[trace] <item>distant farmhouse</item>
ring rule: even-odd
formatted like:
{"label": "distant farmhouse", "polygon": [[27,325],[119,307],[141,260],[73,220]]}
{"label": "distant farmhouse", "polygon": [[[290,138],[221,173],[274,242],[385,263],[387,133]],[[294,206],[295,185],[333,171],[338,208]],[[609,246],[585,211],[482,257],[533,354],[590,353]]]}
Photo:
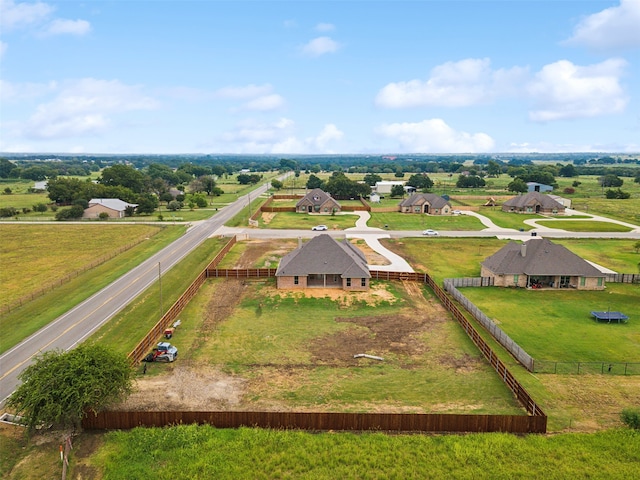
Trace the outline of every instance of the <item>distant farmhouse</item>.
{"label": "distant farmhouse", "polygon": [[106,213],[109,218],[123,218],[128,207],[135,208],[139,205],[135,204],[131,204],[115,198],[93,198],[88,203],[89,207],[84,210],[83,218],[100,218],[100,213]]}
{"label": "distant farmhouse", "polygon": [[507,287],[538,288],[575,288],[581,290],[601,290],[605,288],[605,275],[591,264],[561,245],[555,244],[547,239],[536,238],[521,244],[511,242],[481,263],[481,276],[494,278],[494,286]]}
{"label": "distant farmhouse", "polygon": [[418,193],[420,194],[415,194],[399,203],[399,209],[401,213],[424,213],[434,215],[447,215],[451,213],[451,204],[444,198],[435,194],[427,193]]}
{"label": "distant farmhouse", "polygon": [[528,182],[526,183],[528,190],[528,192],[548,192],[553,190],[552,186],[535,182]]}
{"label": "distant farmhouse", "polygon": [[297,202],[296,207],[296,212],[301,213],[326,213],[341,212],[341,205],[327,193],[320,189],[316,188],[307,193],[302,199]]}
{"label": "distant farmhouse", "polygon": [[502,207],[502,211],[513,213],[530,214],[548,214],[553,215],[565,213],[565,206],[555,200],[548,195],[542,194],[538,192],[529,192],[529,193],[511,198],[503,203]]}
{"label": "distant farmhouse", "polygon": [[282,258],[276,271],[277,289],[336,288],[351,291],[365,291],[369,289],[371,275],[364,255],[361,251],[346,240],[337,241],[327,234],[322,234],[313,238]]}

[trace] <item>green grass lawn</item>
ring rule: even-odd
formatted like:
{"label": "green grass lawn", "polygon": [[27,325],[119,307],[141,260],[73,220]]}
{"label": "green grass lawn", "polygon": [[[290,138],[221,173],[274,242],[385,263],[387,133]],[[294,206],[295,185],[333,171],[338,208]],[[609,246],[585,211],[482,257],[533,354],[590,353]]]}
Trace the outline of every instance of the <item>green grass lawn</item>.
{"label": "green grass lawn", "polygon": [[481,230],[485,228],[478,218],[465,215],[437,215],[415,214],[406,214],[398,212],[381,213],[373,212],[371,218],[368,222],[368,226],[378,228],[385,228],[385,224],[391,230],[423,230],[429,228],[437,230],[449,231],[472,230]]}
{"label": "green grass lawn", "polygon": [[627,232],[633,229],[615,223],[607,222],[583,220],[566,220],[558,219],[556,220],[544,220],[536,222],[541,226],[575,232]]}
{"label": "green grass lawn", "polygon": [[[313,226],[321,224],[327,225],[332,230],[343,230],[347,228],[355,227],[355,223],[359,217],[354,214],[338,214],[334,215],[308,214],[289,212],[280,212],[273,214],[267,212],[259,218],[259,224],[261,228],[278,229],[311,229]],[[271,215],[275,215],[266,222],[264,218],[269,218]]]}
{"label": "green grass lawn", "polygon": [[[399,342],[419,342],[430,347],[410,353],[395,349],[388,344],[368,350],[367,336],[387,335],[383,332],[375,334],[359,322],[359,318],[376,318],[403,315],[415,315],[415,305],[399,284],[384,284],[394,297],[371,306],[355,294],[343,294],[353,300],[322,298],[307,298],[275,290],[267,284],[250,284],[242,300],[229,318],[216,324],[215,330],[198,333],[208,299],[215,295],[216,289],[207,288],[181,313],[183,324],[194,330],[187,338],[209,338],[190,349],[186,344],[184,360],[195,365],[206,364],[247,380],[248,388],[242,408],[264,409],[277,403],[291,409],[315,409],[321,411],[397,411],[465,413],[521,414],[522,410],[503,383],[481,359],[481,355],[466,335],[448,315],[440,309],[429,314],[443,317],[427,329],[418,329]],[[383,363],[367,362],[355,369],[343,356],[346,348],[350,360],[355,352],[381,355],[386,359]],[[336,321],[336,318],[353,318],[353,321]],[[458,369],[458,365],[467,364],[465,369]],[[218,288],[226,288],[222,282]]]}
{"label": "green grass lawn", "polygon": [[[640,299],[640,289],[637,285],[608,283],[605,291],[562,291],[515,289],[493,287],[460,289],[462,293],[492,319],[516,342],[536,359],[557,361],[610,362],[640,362],[640,319],[636,318]],[[626,324],[609,324],[595,321],[589,313],[595,311],[621,311],[632,317]]]}

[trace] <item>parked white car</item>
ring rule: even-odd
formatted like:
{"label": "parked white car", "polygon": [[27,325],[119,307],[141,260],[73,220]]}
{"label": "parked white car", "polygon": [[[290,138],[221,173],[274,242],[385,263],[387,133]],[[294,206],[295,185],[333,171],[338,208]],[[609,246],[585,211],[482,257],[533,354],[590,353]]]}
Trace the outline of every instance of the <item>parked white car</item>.
{"label": "parked white car", "polygon": [[312,230],[315,231],[324,231],[328,230],[328,227],[325,225],[319,225],[312,227]]}
{"label": "parked white car", "polygon": [[431,229],[427,229],[422,232],[423,235],[432,236],[437,236],[440,234],[436,231]]}

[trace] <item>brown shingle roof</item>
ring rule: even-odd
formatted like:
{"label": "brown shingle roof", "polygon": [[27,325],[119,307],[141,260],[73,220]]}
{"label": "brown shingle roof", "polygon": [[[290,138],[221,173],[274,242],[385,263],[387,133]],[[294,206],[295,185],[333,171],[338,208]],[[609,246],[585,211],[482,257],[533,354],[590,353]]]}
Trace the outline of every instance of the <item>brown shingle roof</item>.
{"label": "brown shingle roof", "polygon": [[588,277],[605,277],[603,273],[586,261],[563,246],[555,244],[547,239],[532,239],[522,244],[511,242],[505,246],[493,255],[487,258],[482,262],[483,266],[497,275],[512,274],[539,275],[568,275]]}
{"label": "brown shingle roof", "polygon": [[307,193],[304,197],[297,202],[296,208],[303,205],[305,206],[309,205],[320,206],[324,204],[328,201],[333,204],[338,208],[340,207],[340,204],[327,193],[320,188],[316,188]]}
{"label": "brown shingle roof", "polygon": [[423,205],[427,202],[433,209],[440,209],[447,205],[450,205],[449,202],[442,197],[434,194],[428,193],[419,193],[415,194],[404,200],[398,205],[401,207],[408,207],[418,205]]}
{"label": "brown shingle roof", "polygon": [[514,207],[520,209],[524,208],[528,206],[533,206],[537,204],[541,205],[545,209],[564,209],[564,206],[556,201],[548,195],[543,194],[535,191],[522,195],[516,196],[504,202],[503,206]]}
{"label": "brown shingle roof", "polygon": [[366,258],[362,252],[346,240],[340,242],[335,240],[327,234],[320,234],[309,241],[283,257],[280,262],[275,276],[306,276],[310,274],[338,274],[345,278],[371,278],[366,262]]}

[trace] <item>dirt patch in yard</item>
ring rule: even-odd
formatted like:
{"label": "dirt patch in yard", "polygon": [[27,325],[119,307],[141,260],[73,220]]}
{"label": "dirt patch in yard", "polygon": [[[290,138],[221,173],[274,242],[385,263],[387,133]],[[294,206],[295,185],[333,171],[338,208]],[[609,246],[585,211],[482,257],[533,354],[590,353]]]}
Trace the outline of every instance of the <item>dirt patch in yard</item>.
{"label": "dirt patch in yard", "polygon": [[410,357],[422,354],[427,347],[418,339],[422,329],[426,328],[428,321],[421,316],[395,315],[385,315],[383,316],[347,318],[336,318],[336,322],[353,324],[354,327],[342,332],[319,338],[309,345],[309,349],[312,353],[313,362],[320,364],[325,363],[343,365],[358,365],[372,360],[366,358],[353,358],[358,354],[366,354],[384,358],[389,355],[404,357],[404,361],[408,361]]}

